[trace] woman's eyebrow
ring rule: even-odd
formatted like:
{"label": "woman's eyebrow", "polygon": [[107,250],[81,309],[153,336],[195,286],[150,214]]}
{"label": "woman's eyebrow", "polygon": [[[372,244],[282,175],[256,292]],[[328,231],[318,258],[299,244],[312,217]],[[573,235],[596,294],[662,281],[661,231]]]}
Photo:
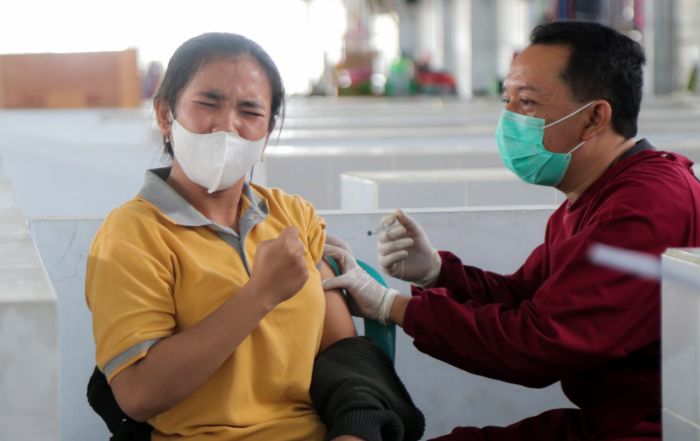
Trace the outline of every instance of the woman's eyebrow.
{"label": "woman's eyebrow", "polygon": [[253,99],[244,99],[238,102],[241,107],[260,109],[261,110],[265,110],[266,108],[265,106],[260,103],[260,102]]}
{"label": "woman's eyebrow", "polygon": [[201,96],[202,96],[206,98],[218,101],[223,101],[226,97],[224,93],[214,90],[207,90],[205,91],[200,92],[196,95]]}

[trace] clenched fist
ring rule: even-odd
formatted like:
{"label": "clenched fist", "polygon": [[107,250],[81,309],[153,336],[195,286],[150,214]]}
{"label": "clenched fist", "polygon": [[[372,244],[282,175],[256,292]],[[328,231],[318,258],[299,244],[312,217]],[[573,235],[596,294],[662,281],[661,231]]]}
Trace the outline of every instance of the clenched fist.
{"label": "clenched fist", "polygon": [[299,232],[296,227],[289,226],[276,239],[261,242],[258,246],[252,269],[250,283],[261,296],[266,296],[275,306],[295,295],[307,281],[309,275],[304,256],[305,252],[304,245],[299,237]]}

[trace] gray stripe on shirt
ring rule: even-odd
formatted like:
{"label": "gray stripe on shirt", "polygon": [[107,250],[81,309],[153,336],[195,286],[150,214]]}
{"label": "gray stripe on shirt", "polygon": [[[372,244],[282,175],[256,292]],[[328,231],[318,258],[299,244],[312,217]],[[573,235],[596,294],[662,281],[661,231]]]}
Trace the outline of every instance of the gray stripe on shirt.
{"label": "gray stripe on shirt", "polygon": [[135,355],[148,350],[157,343],[161,339],[151,339],[136,344],[121,353],[108,362],[105,366],[104,371],[105,376],[109,377],[112,372]]}

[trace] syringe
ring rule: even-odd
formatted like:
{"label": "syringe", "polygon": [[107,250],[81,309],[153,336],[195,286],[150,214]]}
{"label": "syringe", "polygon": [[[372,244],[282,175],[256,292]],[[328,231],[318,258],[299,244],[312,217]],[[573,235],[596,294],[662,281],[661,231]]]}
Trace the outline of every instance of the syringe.
{"label": "syringe", "polygon": [[367,230],[366,230],[365,234],[361,234],[344,239],[349,242],[349,241],[353,241],[357,239],[369,237],[374,236],[382,232],[387,230],[391,224],[387,225],[381,225],[373,229]]}
{"label": "syringe", "polygon": [[367,236],[372,236],[377,234],[387,229],[387,227],[385,226],[380,226],[370,230],[367,230]]}

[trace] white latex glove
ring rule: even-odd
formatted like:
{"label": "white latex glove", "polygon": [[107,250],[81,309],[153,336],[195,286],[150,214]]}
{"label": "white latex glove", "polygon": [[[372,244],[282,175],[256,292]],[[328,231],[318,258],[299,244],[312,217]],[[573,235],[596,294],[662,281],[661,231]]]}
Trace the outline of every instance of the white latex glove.
{"label": "white latex glove", "polygon": [[341,275],[323,281],[323,289],[345,289],[352,297],[356,304],[360,316],[377,320],[382,324],[387,324],[392,303],[398,291],[384,287],[358,265],[354,257],[347,250],[334,245],[330,245],[327,240],[324,250],[324,255],[330,256],[336,260],[340,269]]}
{"label": "white latex glove", "polygon": [[391,276],[414,284],[423,287],[431,286],[439,276],[441,268],[441,259],[437,251],[431,245],[426,233],[416,221],[401,210],[397,211],[382,218],[379,225],[383,230],[378,237],[377,250],[379,263],[384,272]]}
{"label": "white latex glove", "polygon": [[348,252],[348,253],[353,254],[352,250],[349,244],[344,240],[338,237],[328,234],[327,233],[325,244],[332,245],[343,249]]}

